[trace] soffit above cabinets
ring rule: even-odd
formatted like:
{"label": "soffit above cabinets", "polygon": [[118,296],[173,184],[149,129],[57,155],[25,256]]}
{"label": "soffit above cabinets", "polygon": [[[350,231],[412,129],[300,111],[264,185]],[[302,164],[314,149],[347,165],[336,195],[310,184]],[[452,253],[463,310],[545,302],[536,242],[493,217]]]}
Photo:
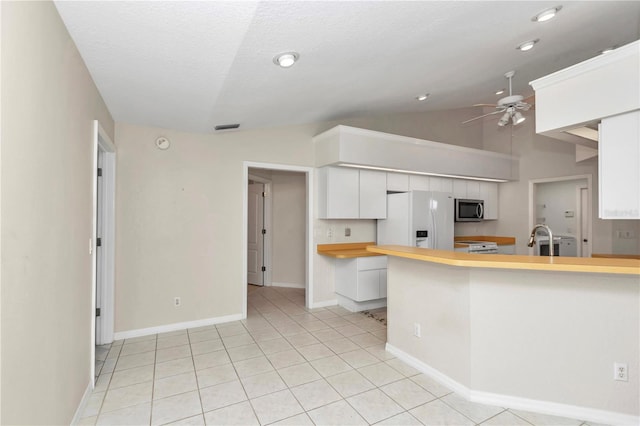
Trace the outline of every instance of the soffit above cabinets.
{"label": "soffit above cabinets", "polygon": [[533,81],[529,84],[535,89],[536,105],[536,132],[542,134],[595,149],[597,149],[597,131],[589,132],[590,136],[577,129],[586,126],[587,128],[597,124],[601,119],[640,109],[640,81],[638,74],[640,67],[640,40],[609,52]]}
{"label": "soffit above cabinets", "polygon": [[509,155],[408,137],[340,125],[314,137],[316,168],[330,165],[355,167],[427,175],[491,181],[504,181],[519,180],[519,160]]}

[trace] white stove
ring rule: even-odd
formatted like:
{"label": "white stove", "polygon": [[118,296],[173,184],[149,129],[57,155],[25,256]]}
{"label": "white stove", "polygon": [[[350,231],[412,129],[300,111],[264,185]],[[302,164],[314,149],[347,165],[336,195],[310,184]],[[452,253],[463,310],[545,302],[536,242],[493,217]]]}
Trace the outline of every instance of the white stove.
{"label": "white stove", "polygon": [[477,241],[455,241],[456,244],[463,244],[467,245],[468,253],[485,254],[494,254],[498,253],[498,247],[495,242]]}

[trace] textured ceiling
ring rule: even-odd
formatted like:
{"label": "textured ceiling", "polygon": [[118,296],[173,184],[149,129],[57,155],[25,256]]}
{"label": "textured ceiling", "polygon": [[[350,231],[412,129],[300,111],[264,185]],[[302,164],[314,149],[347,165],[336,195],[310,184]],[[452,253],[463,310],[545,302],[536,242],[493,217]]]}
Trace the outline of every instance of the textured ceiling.
{"label": "textured ceiling", "polygon": [[[460,108],[479,103],[495,103],[495,90],[506,86],[505,71],[516,70],[514,93],[528,96],[534,93],[527,82],[597,55],[605,47],[625,44],[640,38],[640,1],[564,2],[562,11],[552,20],[541,24],[530,21],[536,13],[560,3],[528,1],[495,2],[417,1],[269,1],[257,2],[215,1],[199,2],[147,1],[139,2],[101,1],[56,1],[56,5],[115,121],[210,134],[216,124],[241,123],[241,129],[297,124],[367,115]],[[300,53],[300,60],[290,69],[281,69],[271,62],[276,53],[293,50]],[[537,38],[541,41],[528,53],[515,50],[518,43]],[[428,101],[419,103],[414,97],[425,92],[432,93]]]}

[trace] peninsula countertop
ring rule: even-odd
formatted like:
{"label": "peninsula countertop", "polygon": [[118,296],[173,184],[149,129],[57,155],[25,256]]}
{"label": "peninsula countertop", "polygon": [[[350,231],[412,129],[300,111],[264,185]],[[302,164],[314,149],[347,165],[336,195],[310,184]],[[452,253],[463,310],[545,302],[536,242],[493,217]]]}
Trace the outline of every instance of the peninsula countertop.
{"label": "peninsula countertop", "polygon": [[375,245],[375,242],[361,242],[357,243],[346,243],[324,244],[317,244],[317,253],[325,256],[342,259],[347,259],[361,257],[381,256],[382,254],[367,251],[367,247]]}
{"label": "peninsula countertop", "polygon": [[474,254],[444,250],[438,250],[396,245],[384,245],[380,246],[370,245],[365,249],[371,252],[382,255],[387,255],[429,262],[462,267],[504,269],[596,273],[634,275],[640,276],[640,260],[611,258],[550,257],[542,256],[505,255],[495,254]]}

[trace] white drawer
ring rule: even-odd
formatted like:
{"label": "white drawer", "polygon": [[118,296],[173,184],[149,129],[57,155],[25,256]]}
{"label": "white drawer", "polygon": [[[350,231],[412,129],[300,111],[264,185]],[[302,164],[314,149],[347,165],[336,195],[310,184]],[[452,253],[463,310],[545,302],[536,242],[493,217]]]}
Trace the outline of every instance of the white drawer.
{"label": "white drawer", "polygon": [[358,271],[377,269],[387,269],[387,256],[372,256],[370,257],[361,257],[357,258],[357,267]]}

